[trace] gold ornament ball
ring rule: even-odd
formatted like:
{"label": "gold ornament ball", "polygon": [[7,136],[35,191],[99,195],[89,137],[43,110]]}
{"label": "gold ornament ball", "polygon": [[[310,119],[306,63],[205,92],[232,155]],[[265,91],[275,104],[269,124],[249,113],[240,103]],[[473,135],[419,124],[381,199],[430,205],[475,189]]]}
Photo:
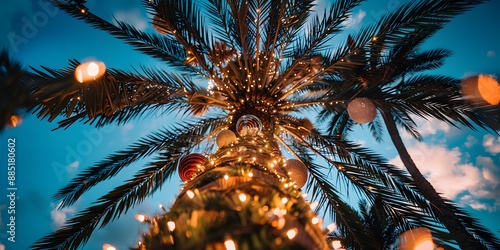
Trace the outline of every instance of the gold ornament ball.
{"label": "gold ornament ball", "polygon": [[349,117],[354,121],[360,124],[368,123],[373,121],[377,115],[377,111],[375,106],[373,102],[370,99],[363,97],[359,98],[356,98],[351,101],[348,105],[347,109]]}
{"label": "gold ornament ball", "polygon": [[304,186],[306,184],[308,176],[308,170],[304,163],[299,160],[295,159],[288,159],[286,162],[286,168],[292,180],[295,181],[296,185],[300,188]]}
{"label": "gold ornament ball", "polygon": [[218,146],[220,148],[230,144],[236,141],[236,135],[233,131],[229,130],[223,130],[219,132],[216,138],[216,143]]}

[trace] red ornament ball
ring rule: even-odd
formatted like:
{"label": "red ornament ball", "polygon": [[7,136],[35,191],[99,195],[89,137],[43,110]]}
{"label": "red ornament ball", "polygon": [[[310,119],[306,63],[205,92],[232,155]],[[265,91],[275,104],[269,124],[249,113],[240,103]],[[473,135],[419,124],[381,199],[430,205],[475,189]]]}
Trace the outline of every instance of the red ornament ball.
{"label": "red ornament ball", "polygon": [[179,168],[179,175],[182,181],[187,181],[191,179],[199,170],[199,169],[206,160],[205,156],[198,154],[194,153],[196,154],[191,154],[186,156],[180,161]]}
{"label": "red ornament ball", "polygon": [[240,117],[236,125],[236,129],[239,135],[243,137],[248,136],[253,136],[259,134],[262,130],[263,125],[262,124],[261,120],[257,117],[253,115],[245,115],[241,117]]}

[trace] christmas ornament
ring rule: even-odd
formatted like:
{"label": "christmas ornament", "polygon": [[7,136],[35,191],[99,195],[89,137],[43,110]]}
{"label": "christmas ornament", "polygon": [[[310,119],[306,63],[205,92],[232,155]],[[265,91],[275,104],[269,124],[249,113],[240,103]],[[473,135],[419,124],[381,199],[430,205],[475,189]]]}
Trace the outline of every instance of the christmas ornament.
{"label": "christmas ornament", "polygon": [[288,159],[286,162],[286,168],[292,180],[295,181],[296,185],[300,188],[304,186],[307,181],[308,175],[308,170],[304,163],[299,160],[295,159]]}
{"label": "christmas ornament", "polygon": [[234,132],[230,130],[223,130],[219,132],[216,138],[216,143],[220,149],[220,147],[223,147],[232,143],[236,140],[236,136]]}
{"label": "christmas ornament", "polygon": [[367,98],[362,97],[360,98],[356,98],[351,101],[348,105],[347,109],[349,117],[354,121],[360,124],[371,122],[375,119],[377,112],[374,102]]}
{"label": "christmas ornament", "polygon": [[237,120],[236,128],[239,135],[243,137],[246,136],[251,136],[256,135],[261,132],[262,128],[262,124],[260,120],[260,119],[253,115],[245,115],[241,117],[240,117],[238,121]]}
{"label": "christmas ornament", "polygon": [[461,89],[464,97],[473,101],[474,102],[485,102],[491,105],[496,105],[500,103],[500,86],[498,82],[494,77],[487,75],[482,75],[469,77],[461,81]]}
{"label": "christmas ornament", "polygon": [[179,175],[182,181],[184,181],[184,182],[189,180],[197,173],[199,169],[206,160],[205,156],[198,154],[194,153],[196,154],[191,154],[184,157],[181,161],[179,165]]}

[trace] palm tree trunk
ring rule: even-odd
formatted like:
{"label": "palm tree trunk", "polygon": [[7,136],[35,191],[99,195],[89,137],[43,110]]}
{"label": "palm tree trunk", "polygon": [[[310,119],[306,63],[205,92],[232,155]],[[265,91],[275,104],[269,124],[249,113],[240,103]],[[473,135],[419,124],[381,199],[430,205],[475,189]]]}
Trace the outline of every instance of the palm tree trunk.
{"label": "palm tree trunk", "polygon": [[443,198],[437,193],[429,181],[421,174],[408,152],[401,138],[394,120],[391,113],[382,112],[383,118],[392,141],[405,167],[413,179],[416,186],[427,200],[431,203],[431,207],[433,211],[438,218],[444,225],[458,244],[461,249],[466,250],[475,250],[483,247],[467,230],[455,215],[451,206],[445,202]]}
{"label": "palm tree trunk", "polygon": [[288,175],[285,166],[266,167],[279,157],[274,155],[270,146],[259,137],[253,137],[249,139],[243,139],[229,146],[222,147],[206,162],[202,164],[203,172],[188,181],[168,213],[155,219],[149,233],[143,237],[143,243],[147,249],[211,249],[215,250],[236,249],[272,249],[329,250],[325,233],[318,223],[313,223],[315,215],[299,191],[284,177]]}

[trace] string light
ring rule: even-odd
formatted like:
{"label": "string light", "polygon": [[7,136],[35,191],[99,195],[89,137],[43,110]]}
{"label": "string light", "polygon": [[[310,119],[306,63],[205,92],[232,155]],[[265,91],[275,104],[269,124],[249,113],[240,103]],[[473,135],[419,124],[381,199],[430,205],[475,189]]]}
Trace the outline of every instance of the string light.
{"label": "string light", "polygon": [[104,244],[102,248],[104,250],[116,250],[116,249],[113,245],[109,244]]}
{"label": "string light", "polygon": [[286,232],[288,238],[291,239],[295,238],[298,233],[298,232],[297,228],[293,228],[289,230],[288,229],[287,234]]}
{"label": "string light", "polygon": [[317,217],[313,217],[311,220],[311,223],[315,225],[319,223],[320,221],[321,220]]}
{"label": "string light", "polygon": [[169,221],[167,222],[167,226],[169,230],[170,231],[174,231],[176,226],[176,225],[174,221]]}
{"label": "string light", "polygon": [[243,202],[245,202],[247,199],[247,195],[243,193],[240,193],[238,196],[240,201]]}
{"label": "string light", "polygon": [[135,216],[136,220],[140,221],[138,222],[142,222],[146,221],[146,217],[144,215],[140,214],[136,214]]}
{"label": "string light", "polygon": [[336,230],[337,228],[337,227],[336,223],[332,223],[328,225],[327,228],[329,231],[330,232],[332,232]]}
{"label": "string light", "polygon": [[224,245],[226,249],[227,250],[236,250],[236,246],[233,240],[231,239],[227,239],[226,241],[225,239]]}
{"label": "string light", "polygon": [[342,246],[342,244],[340,240],[334,240],[333,242],[332,240],[332,245],[333,249],[340,249]]}
{"label": "string light", "polygon": [[192,199],[194,196],[195,195],[193,191],[189,190],[185,193],[189,196],[188,197]]}

